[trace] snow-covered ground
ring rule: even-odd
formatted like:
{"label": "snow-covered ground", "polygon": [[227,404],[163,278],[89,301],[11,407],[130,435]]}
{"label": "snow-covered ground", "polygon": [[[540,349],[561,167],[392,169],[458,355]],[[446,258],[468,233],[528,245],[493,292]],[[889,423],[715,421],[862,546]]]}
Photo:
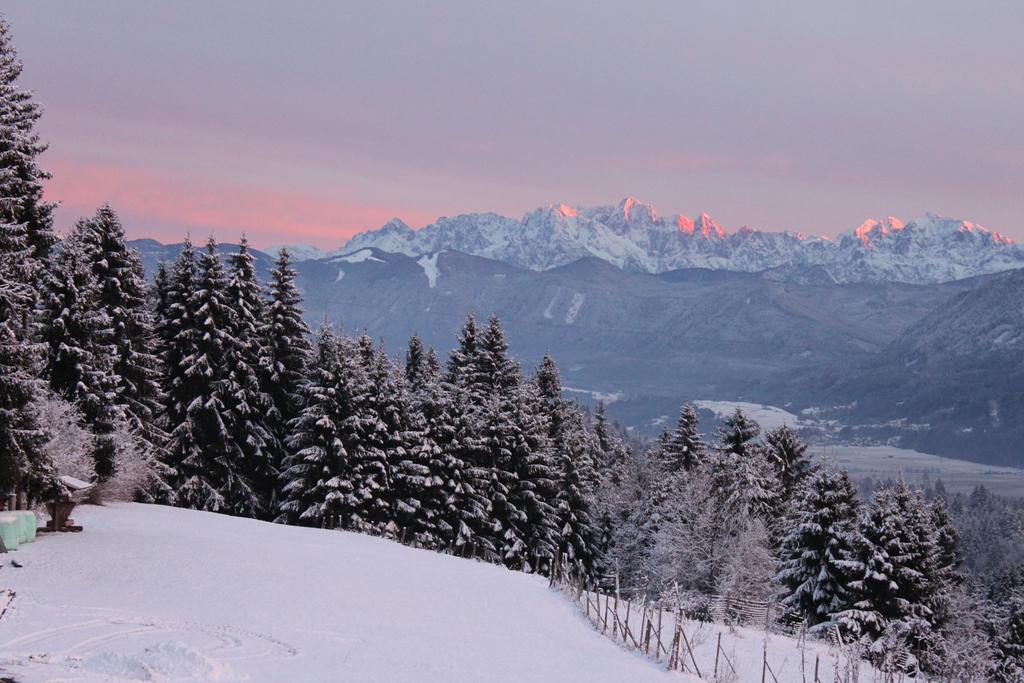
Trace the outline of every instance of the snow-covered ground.
{"label": "snow-covered ground", "polygon": [[785,425],[798,429],[804,426],[812,426],[813,422],[777,407],[753,403],[734,401],[697,400],[693,402],[696,407],[713,412],[720,419],[731,416],[738,407],[749,417],[758,422],[763,431],[769,431]]}
{"label": "snow-covered ground", "polygon": [[927,479],[934,485],[940,478],[948,491],[968,493],[980,484],[997,494],[1024,497],[1024,469],[997,466],[950,458],[889,446],[826,445],[812,447],[810,453],[819,460],[834,464],[848,471],[855,480],[871,477],[876,480],[901,477],[913,484],[923,484]]}
{"label": "snow-covered ground", "polygon": [[[760,681],[763,667],[767,675],[768,667],[779,683],[805,683],[812,680],[816,668],[821,681],[842,680],[853,668],[859,672],[861,682],[875,681],[880,674],[865,662],[851,658],[849,652],[816,638],[805,638],[801,641],[789,636],[775,633],[766,634],[764,629],[684,620],[680,623],[686,638],[679,641],[678,650],[688,672],[699,670],[703,680]],[[652,622],[651,641],[646,641],[644,606],[640,604],[618,602],[619,623],[630,623],[631,632],[652,653],[657,651],[657,611],[651,610],[646,618]],[[578,600],[591,622],[608,633],[614,632],[612,612],[616,609],[614,601],[589,593],[580,595]],[[675,629],[674,616],[666,612],[660,621],[664,650],[659,658],[667,662]],[[625,640],[620,629],[617,640]],[[715,657],[720,642],[721,650]]]}
{"label": "snow-covered ground", "polygon": [[[74,519],[86,527],[81,534],[46,535],[1,558],[0,587],[17,591],[12,606],[0,621],[0,674],[20,681],[425,681],[619,681],[690,680],[622,649],[592,629],[569,600],[550,588],[544,579],[355,534],[291,527],[159,506],[120,504],[76,509]],[[24,568],[10,567],[9,558],[16,558]]]}

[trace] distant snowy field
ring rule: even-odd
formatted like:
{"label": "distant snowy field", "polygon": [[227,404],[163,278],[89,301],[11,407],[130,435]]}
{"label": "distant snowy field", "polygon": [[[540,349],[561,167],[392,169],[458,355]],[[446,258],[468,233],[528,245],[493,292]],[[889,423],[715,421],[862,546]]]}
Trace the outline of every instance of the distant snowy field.
{"label": "distant snowy field", "polygon": [[781,408],[760,404],[732,401],[694,400],[694,405],[698,408],[712,412],[720,419],[731,416],[737,408],[741,409],[746,415],[757,422],[761,427],[763,431],[769,431],[785,425],[798,429],[805,425],[810,426],[814,423],[799,417]]}
{"label": "distant snowy field", "polygon": [[[812,445],[809,452],[819,461],[833,464],[847,470],[855,481],[870,477],[876,480],[902,477],[907,481],[916,485],[929,481],[934,484],[940,478],[949,491],[968,493],[980,484],[997,494],[1024,497],[1024,469],[996,466],[934,455],[892,446],[830,445]],[[809,417],[797,415],[775,406],[733,401],[695,400],[694,404],[699,408],[713,412],[719,420],[728,417],[738,408],[758,422],[763,431],[773,430],[785,424],[797,430],[805,428],[813,430],[822,424]],[[668,423],[669,417],[665,415],[664,422]]]}
{"label": "distant snowy field", "polygon": [[849,472],[855,481],[868,477],[879,479],[903,477],[908,483],[921,484],[927,478],[933,484],[940,478],[948,491],[968,493],[979,485],[983,485],[994,493],[1011,496],[1024,497],[1024,469],[983,464],[943,457],[890,446],[829,445],[811,447],[810,452],[819,460],[833,463]]}
{"label": "distant snowy field", "polygon": [[[12,607],[0,621],[0,674],[20,681],[461,681],[628,681],[691,680],[621,649],[592,629],[567,599],[548,587],[547,580],[355,534],[290,527],[160,506],[121,504],[77,509],[73,517],[86,528],[81,534],[47,535],[1,558],[0,586],[17,591]],[[20,569],[9,566],[10,557],[26,565]]]}

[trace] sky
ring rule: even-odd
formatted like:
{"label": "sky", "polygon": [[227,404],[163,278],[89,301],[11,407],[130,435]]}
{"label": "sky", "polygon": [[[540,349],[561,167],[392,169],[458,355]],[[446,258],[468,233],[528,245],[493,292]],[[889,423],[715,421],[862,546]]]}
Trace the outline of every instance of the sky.
{"label": "sky", "polygon": [[130,236],[176,241],[187,232],[232,241],[245,231],[255,246],[306,243],[335,249],[353,234],[399,217],[416,228],[442,216],[485,210],[517,217],[539,206],[613,204],[629,194],[651,203],[663,214],[708,212],[729,230],[743,226],[835,236],[872,217],[914,218],[928,211],[969,219],[1024,242],[1024,3],[1014,0],[975,3],[950,1],[766,2],[651,1],[377,2],[206,0],[6,0],[3,9],[25,67],[21,80],[46,107],[39,131],[51,145],[42,162],[54,175],[46,194],[61,203],[57,227],[65,228],[106,201],[121,214]]}

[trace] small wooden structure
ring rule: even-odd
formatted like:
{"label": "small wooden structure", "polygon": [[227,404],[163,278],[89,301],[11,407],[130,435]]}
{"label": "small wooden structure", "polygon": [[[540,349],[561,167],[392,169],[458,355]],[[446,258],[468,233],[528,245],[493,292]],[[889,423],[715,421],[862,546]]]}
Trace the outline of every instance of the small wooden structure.
{"label": "small wooden structure", "polygon": [[94,485],[71,476],[65,475],[59,478],[64,487],[69,493],[59,496],[46,505],[51,518],[41,531],[54,532],[77,532],[82,531],[82,527],[74,524],[74,520],[70,519],[70,514],[81,499]]}

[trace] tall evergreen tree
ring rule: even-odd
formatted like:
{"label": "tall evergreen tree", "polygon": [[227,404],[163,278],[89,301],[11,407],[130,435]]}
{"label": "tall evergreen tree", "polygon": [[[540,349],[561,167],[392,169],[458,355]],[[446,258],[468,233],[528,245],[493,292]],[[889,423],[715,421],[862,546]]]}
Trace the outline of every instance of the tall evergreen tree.
{"label": "tall evergreen tree", "polygon": [[779,483],[765,456],[764,449],[755,440],[760,433],[760,428],[756,421],[750,419],[738,407],[718,430],[717,458],[714,467],[713,483],[716,494],[722,505],[742,516],[753,515],[760,517],[765,523],[771,525],[777,518],[779,499]]}
{"label": "tall evergreen tree", "polygon": [[523,417],[520,404],[520,379],[518,368],[509,356],[507,342],[498,320],[493,316],[480,340],[474,359],[476,368],[466,375],[465,385],[471,401],[479,401],[483,410],[480,429],[487,448],[486,465],[491,473],[487,490],[496,524],[496,536],[493,540],[504,563],[511,568],[521,569],[529,566],[529,554],[528,521],[523,499],[526,494],[519,486],[520,460],[527,456],[529,449],[523,429]]}
{"label": "tall evergreen tree", "polygon": [[[264,322],[260,329],[263,354],[261,358],[262,379],[261,383],[263,390],[269,397],[265,418],[272,439],[278,450],[272,454],[271,468],[282,472],[288,449],[287,442],[292,421],[298,417],[303,407],[302,384],[314,355],[310,340],[310,331],[302,316],[302,299],[295,282],[297,274],[291,265],[289,253],[284,248],[279,252],[268,286],[269,297],[264,312]],[[269,507],[274,510],[279,506],[280,493],[276,488],[271,491]]]}
{"label": "tall evergreen tree", "polygon": [[351,493],[346,451],[342,436],[343,424],[351,418],[351,406],[338,391],[343,370],[339,340],[327,326],[317,332],[316,356],[309,367],[308,376],[300,388],[303,408],[290,425],[291,432],[287,443],[291,454],[286,460],[282,469],[282,499],[278,521],[327,528],[340,528],[347,519],[347,498]]}
{"label": "tall evergreen tree", "polygon": [[671,434],[662,451],[662,457],[670,466],[671,471],[689,471],[704,464],[706,457],[706,447],[699,430],[699,422],[695,408],[692,403],[687,403],[682,406],[676,428]]}
{"label": "tall evergreen tree", "polygon": [[224,358],[225,394],[223,401],[231,416],[231,438],[238,448],[242,459],[240,466],[243,475],[254,490],[253,514],[262,517],[272,517],[276,498],[280,445],[270,426],[268,416],[272,405],[262,373],[268,353],[261,330],[266,320],[262,286],[255,272],[255,264],[246,239],[243,235],[238,250],[230,256],[230,267],[224,295],[229,315],[226,320],[227,341]]}
{"label": "tall evergreen tree", "polygon": [[423,390],[426,382],[426,375],[428,371],[426,365],[427,358],[422,343],[418,335],[414,334],[409,338],[404,368],[405,379],[411,392],[417,393]]}
{"label": "tall evergreen tree", "polygon": [[797,496],[784,524],[777,578],[782,590],[782,604],[804,616],[812,626],[831,623],[832,616],[849,607],[851,603],[844,563],[852,550],[856,533],[859,512],[856,491],[846,472],[825,470],[811,475]]}
{"label": "tall evergreen tree", "polygon": [[47,148],[34,129],[42,115],[42,105],[34,101],[32,93],[21,88],[17,82],[23,69],[14,47],[9,24],[0,17],[0,224],[14,227],[22,237],[27,258],[23,266],[27,269],[30,283],[34,281],[56,240],[52,225],[52,212],[57,204],[43,200],[43,182],[52,176],[39,166],[38,158]]}
{"label": "tall evergreen tree", "polygon": [[717,431],[718,442],[717,449],[720,453],[744,457],[751,455],[758,449],[755,440],[762,432],[757,422],[749,418],[738,406],[732,415],[725,419]]}
{"label": "tall evergreen tree", "polygon": [[356,414],[349,423],[352,433],[352,447],[348,449],[350,478],[353,490],[349,500],[350,528],[359,531],[379,533],[384,531],[391,520],[393,507],[391,462],[393,457],[400,458],[404,455],[402,439],[404,435],[392,365],[382,350],[378,352],[369,336],[364,333],[356,342],[350,362],[346,363],[349,395]]}
{"label": "tall evergreen tree", "polygon": [[[179,367],[167,369],[176,384],[171,387],[171,404],[183,413],[183,418],[172,431],[169,449],[178,484],[176,488],[177,503],[185,507],[251,517],[262,515],[263,502],[251,478],[250,467],[238,438],[237,413],[232,410],[232,395],[238,389],[228,372],[236,340],[231,335],[233,329],[232,312],[227,299],[228,279],[212,236],[200,257],[195,289],[184,296],[179,309],[187,314],[173,337],[180,346],[172,354],[178,357]],[[188,268],[187,257],[181,264],[185,272]],[[178,287],[186,278],[179,277]]]}
{"label": "tall evergreen tree", "polygon": [[40,336],[47,349],[45,374],[51,390],[65,399],[78,405],[95,437],[93,454],[95,472],[100,481],[108,479],[114,474],[115,445],[113,434],[122,412],[116,406],[117,388],[113,373],[115,354],[110,318],[101,305],[101,285],[91,267],[92,256],[82,238],[81,222],[76,235],[66,240],[52,257],[43,279],[43,293],[38,312]]}
{"label": "tall evergreen tree", "polygon": [[[196,320],[193,295],[198,288],[198,277],[195,253],[190,238],[186,238],[165,282],[157,279],[157,332],[161,357],[164,369],[164,410],[162,427],[169,433],[186,420],[188,408],[193,399],[192,387],[186,375],[186,360],[196,353],[199,333]],[[167,455],[168,465],[177,470],[180,464],[173,455]]]}
{"label": "tall evergreen tree", "polygon": [[439,545],[459,554],[496,562],[498,556],[494,541],[494,524],[488,490],[492,470],[486,464],[488,450],[475,419],[468,392],[461,387],[442,379],[429,387],[421,408],[426,424],[428,438],[438,445],[429,464],[437,496]]}
{"label": "tall evergreen tree", "polygon": [[51,216],[53,205],[42,200],[42,182],[50,176],[38,166],[38,157],[46,148],[33,129],[41,114],[41,107],[33,101],[31,93],[20,88],[17,82],[22,69],[13,45],[8,24],[0,18],[0,485],[5,490],[28,487],[37,491],[48,485],[49,469],[41,450],[45,435],[28,407],[36,392],[35,375],[38,350],[32,346],[29,320],[34,306],[38,274],[54,240]]}
{"label": "tall evergreen tree", "polygon": [[142,438],[148,450],[158,450],[164,447],[167,436],[157,425],[157,417],[161,409],[160,365],[154,328],[154,318],[148,303],[148,291],[139,254],[128,246],[120,220],[109,205],[104,205],[91,219],[80,221],[76,227],[76,237],[82,244],[90,263],[97,287],[96,305],[108,321],[109,338],[103,341],[112,347],[111,374],[115,402],[132,430]]}
{"label": "tall evergreen tree", "polygon": [[[472,313],[467,319],[460,333],[457,346],[449,355],[442,391],[433,397],[440,400],[434,407],[438,414],[430,431],[439,445],[450,456],[445,465],[446,488],[452,492],[443,518],[450,531],[449,542],[454,550],[491,561],[498,561],[502,544],[498,535],[500,523],[495,520],[492,493],[495,470],[492,449],[485,433],[485,424],[489,399],[489,379],[481,373],[480,334]],[[455,514],[453,508],[461,504],[462,510]]]}
{"label": "tall evergreen tree", "polygon": [[783,425],[765,434],[765,452],[768,460],[775,469],[781,488],[783,496],[787,499],[794,493],[802,480],[807,476],[811,469],[810,458],[806,455],[807,447],[793,430],[787,425]]}
{"label": "tall evergreen tree", "polygon": [[920,525],[921,513],[928,508],[919,495],[912,492],[902,480],[894,486],[878,491],[868,512],[861,520],[854,547],[844,564],[850,572],[851,580],[848,585],[854,593],[852,607],[839,613],[838,619],[845,629],[857,636],[877,640],[892,623],[920,632],[922,626],[930,626],[931,611],[927,604],[930,589],[926,566],[931,552],[930,540]]}

